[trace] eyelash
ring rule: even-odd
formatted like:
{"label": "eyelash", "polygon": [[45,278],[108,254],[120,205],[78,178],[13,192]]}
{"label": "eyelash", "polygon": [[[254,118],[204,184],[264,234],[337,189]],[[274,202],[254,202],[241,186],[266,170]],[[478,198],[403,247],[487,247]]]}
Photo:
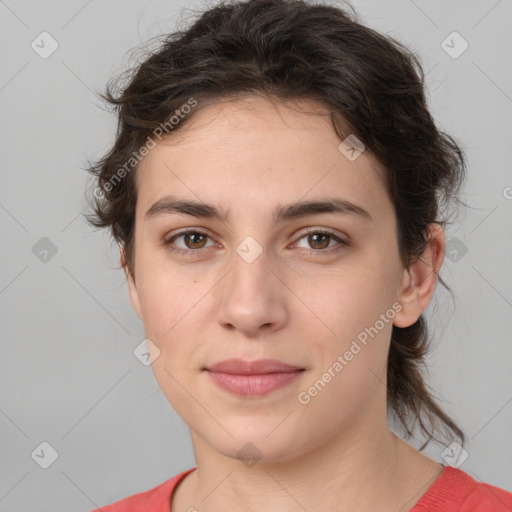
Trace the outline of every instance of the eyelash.
{"label": "eyelash", "polygon": [[[329,255],[340,250],[344,247],[350,245],[350,244],[338,237],[332,232],[328,230],[320,230],[316,229],[301,233],[299,241],[311,234],[318,234],[327,235],[338,242],[338,245],[328,249],[303,249],[308,254],[319,256]],[[174,247],[173,243],[177,238],[182,237],[188,234],[199,234],[210,238],[208,234],[198,229],[189,229],[191,230],[182,231],[163,241],[162,245],[172,252],[180,255],[189,256],[199,255],[204,249],[190,249],[186,250]]]}

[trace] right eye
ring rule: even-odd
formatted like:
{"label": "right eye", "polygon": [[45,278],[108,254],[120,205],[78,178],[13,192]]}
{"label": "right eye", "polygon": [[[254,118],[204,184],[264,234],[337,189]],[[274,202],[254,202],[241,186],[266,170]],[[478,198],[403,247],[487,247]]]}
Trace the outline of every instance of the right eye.
{"label": "right eye", "polygon": [[[179,254],[192,256],[197,253],[206,246],[205,243],[209,236],[207,233],[194,229],[179,232],[164,240],[163,245],[171,251]],[[176,247],[175,241],[179,239],[183,239],[184,247]]]}

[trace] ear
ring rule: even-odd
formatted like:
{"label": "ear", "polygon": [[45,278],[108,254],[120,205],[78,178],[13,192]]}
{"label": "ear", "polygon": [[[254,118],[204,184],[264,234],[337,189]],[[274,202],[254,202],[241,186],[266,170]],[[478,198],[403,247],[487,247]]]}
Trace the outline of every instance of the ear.
{"label": "ear", "polygon": [[428,224],[427,229],[428,245],[423,254],[410,265],[409,269],[405,269],[399,293],[398,300],[402,306],[402,310],[397,313],[392,324],[402,328],[407,327],[415,323],[428,305],[434,292],[437,282],[439,271],[444,258],[445,248],[445,236],[443,228],[438,224]]}
{"label": "ear", "polygon": [[142,319],[142,315],[141,311],[139,295],[135,282],[134,277],[132,270],[128,265],[126,261],[125,254],[124,245],[120,245],[120,263],[124,271],[126,278],[129,290],[129,294],[130,300],[132,307],[139,318]]}

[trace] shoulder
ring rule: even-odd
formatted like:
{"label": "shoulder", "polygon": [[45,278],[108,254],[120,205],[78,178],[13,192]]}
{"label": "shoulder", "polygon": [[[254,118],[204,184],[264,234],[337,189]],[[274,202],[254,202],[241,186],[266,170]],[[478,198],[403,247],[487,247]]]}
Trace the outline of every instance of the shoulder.
{"label": "shoulder", "polygon": [[171,496],[173,491],[181,479],[196,468],[193,468],[179,474],[160,484],[149,490],[135,494],[114,503],[95,509],[90,512],[146,512],[150,510],[152,512],[171,512]]}
{"label": "shoulder", "polygon": [[504,489],[485,483],[479,482],[462,470],[447,466],[439,477],[410,512],[437,511],[450,512],[448,511],[467,512],[483,511],[488,512],[510,512],[512,508],[512,493]]}

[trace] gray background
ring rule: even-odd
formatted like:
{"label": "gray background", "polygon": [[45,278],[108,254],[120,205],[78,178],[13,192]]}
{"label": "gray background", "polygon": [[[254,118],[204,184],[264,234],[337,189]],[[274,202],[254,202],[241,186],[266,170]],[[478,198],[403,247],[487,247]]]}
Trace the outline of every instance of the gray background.
{"label": "gray background", "polygon": [[[132,351],[145,338],[142,325],[130,307],[124,276],[118,265],[118,253],[105,232],[96,231],[83,221],[84,189],[90,180],[81,168],[102,154],[114,138],[116,118],[98,107],[93,90],[102,90],[108,78],[128,64],[128,51],[153,36],[175,29],[184,5],[200,8],[205,4],[167,1],[0,0],[1,59],[0,76],[1,142],[0,228],[1,232],[0,301],[1,348],[0,369],[0,509],[4,512],[33,511],[86,511],[151,488],[195,464],[188,429],[161,394],[151,370],[138,361]],[[469,458],[459,467],[478,479],[512,491],[512,347],[511,198],[512,74],[510,64],[512,5],[511,0],[451,1],[398,0],[382,2],[374,0],[352,2],[365,23],[406,43],[420,54],[428,79],[430,107],[440,126],[458,139],[468,155],[469,178],[463,199],[471,205],[447,231],[448,251],[441,273],[455,292],[456,303],[441,289],[436,290],[437,305],[426,310],[437,329],[430,360],[431,385],[444,399],[444,405],[467,432]],[[30,46],[42,31],[48,31],[60,47],[44,60]],[[455,60],[440,45],[455,30],[469,43],[469,48]],[[59,454],[49,469],[42,469],[31,455],[46,440]],[[48,244],[47,237],[58,251],[41,262],[41,250]],[[442,446],[430,448],[426,453],[441,462]]]}

